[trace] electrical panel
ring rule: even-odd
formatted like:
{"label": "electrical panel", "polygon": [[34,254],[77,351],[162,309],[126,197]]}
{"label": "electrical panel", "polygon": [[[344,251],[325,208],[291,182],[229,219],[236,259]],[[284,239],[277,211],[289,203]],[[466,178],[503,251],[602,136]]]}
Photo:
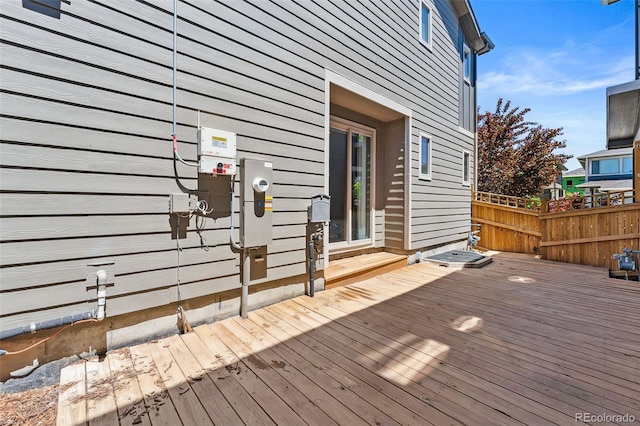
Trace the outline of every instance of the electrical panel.
{"label": "electrical panel", "polygon": [[272,227],[272,205],[273,199],[272,192],[273,166],[270,161],[242,158],[240,162],[240,196],[241,214],[240,233],[241,245],[246,248],[264,246],[272,243],[273,238]]}
{"label": "electrical panel", "polygon": [[200,173],[204,173],[216,175],[236,175],[236,134],[232,132],[216,129],[203,127],[198,130],[198,135],[199,169]]}

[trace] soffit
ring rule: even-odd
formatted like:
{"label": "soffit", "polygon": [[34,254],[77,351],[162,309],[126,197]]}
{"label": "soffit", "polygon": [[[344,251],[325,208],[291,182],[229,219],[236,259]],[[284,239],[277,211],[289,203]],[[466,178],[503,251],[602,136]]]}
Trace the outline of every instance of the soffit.
{"label": "soffit", "polygon": [[634,141],[640,134],[640,79],[636,81],[617,86],[611,87],[607,89],[607,146],[610,148],[616,148],[631,147]]}
{"label": "soffit", "polygon": [[330,89],[330,102],[334,104],[368,116],[383,122],[391,121],[405,117],[400,113],[337,85],[331,84]]}

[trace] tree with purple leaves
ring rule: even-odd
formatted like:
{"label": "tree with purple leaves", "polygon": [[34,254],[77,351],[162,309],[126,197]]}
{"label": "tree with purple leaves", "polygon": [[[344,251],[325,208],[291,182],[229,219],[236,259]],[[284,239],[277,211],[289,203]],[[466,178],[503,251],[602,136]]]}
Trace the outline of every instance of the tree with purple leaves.
{"label": "tree with purple leaves", "polygon": [[527,108],[511,107],[511,102],[499,98],[495,112],[485,111],[482,115],[478,109],[478,191],[521,197],[534,196],[540,193],[542,189],[556,181],[561,166],[573,156],[555,153],[555,151],[566,146],[565,141],[556,139],[562,135],[562,128],[546,128],[537,123],[526,121],[525,116],[531,109]]}

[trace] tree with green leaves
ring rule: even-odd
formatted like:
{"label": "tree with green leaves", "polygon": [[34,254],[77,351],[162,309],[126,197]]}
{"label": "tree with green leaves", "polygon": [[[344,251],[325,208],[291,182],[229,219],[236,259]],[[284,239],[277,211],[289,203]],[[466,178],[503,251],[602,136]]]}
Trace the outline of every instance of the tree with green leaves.
{"label": "tree with green leaves", "polygon": [[480,191],[520,197],[533,196],[541,192],[543,188],[556,181],[560,168],[572,155],[554,153],[558,149],[566,147],[566,142],[557,139],[562,133],[562,128],[546,128],[539,124],[525,120],[525,115],[530,112],[530,108],[511,107],[511,102],[499,98],[495,112],[486,111],[482,114],[478,111],[478,190]]}

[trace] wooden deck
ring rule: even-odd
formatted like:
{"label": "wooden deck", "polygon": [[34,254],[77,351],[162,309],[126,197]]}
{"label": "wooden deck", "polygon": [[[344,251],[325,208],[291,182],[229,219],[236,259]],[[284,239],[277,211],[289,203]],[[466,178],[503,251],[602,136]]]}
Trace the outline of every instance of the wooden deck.
{"label": "wooden deck", "polygon": [[[344,425],[371,424],[450,425],[524,424],[529,425],[574,424],[575,413],[640,416],[640,283],[609,279],[606,270],[539,260],[529,255],[498,254],[493,263],[481,269],[448,270],[425,264],[412,265],[362,282],[317,293],[315,298],[301,297],[252,312],[246,321],[237,317],[195,328],[195,332],[109,353],[104,360],[94,360],[69,366],[62,372],[58,424],[195,425],[215,424]],[[622,418],[608,417],[609,423],[620,423]]]}
{"label": "wooden deck", "polygon": [[324,269],[325,289],[329,289],[361,281],[378,276],[382,274],[396,270],[407,265],[407,256],[384,252],[367,254],[330,261],[329,266]]}

